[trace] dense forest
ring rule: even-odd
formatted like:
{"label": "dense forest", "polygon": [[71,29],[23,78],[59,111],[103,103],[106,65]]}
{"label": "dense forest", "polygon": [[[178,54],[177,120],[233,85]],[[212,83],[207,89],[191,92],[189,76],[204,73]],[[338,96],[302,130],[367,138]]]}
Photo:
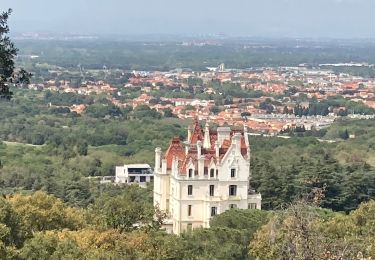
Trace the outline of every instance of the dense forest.
{"label": "dense forest", "polygon": [[[215,67],[224,62],[228,68],[244,68],[290,66],[297,66],[301,64],[308,64],[312,66],[327,63],[354,62],[367,62],[371,64],[375,64],[375,50],[372,43],[364,41],[358,42],[348,41],[344,43],[332,41],[319,42],[304,40],[282,40],[274,41],[270,39],[239,39],[213,40],[218,43],[214,45],[190,46],[181,45],[186,40],[176,41],[151,41],[143,40],[133,41],[117,39],[110,40],[106,39],[63,41],[55,40],[48,41],[26,40],[20,40],[16,42],[18,47],[22,50],[21,55],[38,55],[37,63],[76,69],[78,64],[87,69],[103,69],[104,64],[107,68],[134,70],[157,70],[166,71],[178,68],[189,68],[195,70],[206,70],[206,67]],[[374,68],[365,67],[361,68],[336,68],[337,73],[348,72],[358,75],[371,77],[375,75]],[[28,63],[26,59],[21,57],[17,62]],[[202,38],[202,42],[207,41]]]}
{"label": "dense forest", "polygon": [[[109,106],[105,101],[95,100],[83,114],[72,113],[53,104],[67,105],[77,99],[84,98],[78,95],[69,96],[58,100],[46,92],[16,91],[12,101],[3,101],[0,110],[0,138],[4,141],[0,146],[1,176],[0,174],[1,190],[6,194],[20,190],[45,190],[71,205],[87,206],[97,187],[92,182],[89,186],[89,177],[114,175],[114,166],[130,162],[139,162],[153,164],[154,147],[166,149],[173,135],[185,138],[187,122],[164,116],[156,112],[152,113],[145,108],[129,109],[121,109]],[[341,119],[327,130],[318,132],[310,131],[295,134],[291,139],[256,137],[251,137],[253,187],[263,194],[263,208],[268,209],[276,209],[310,192],[315,188],[321,188],[326,191],[322,206],[337,211],[349,211],[356,208],[360,203],[375,197],[374,190],[375,141],[374,120],[360,120],[354,121]],[[335,142],[332,143],[320,142],[315,136]],[[71,195],[79,191],[79,196]],[[355,137],[349,140],[349,135]]]}
{"label": "dense forest", "polygon": [[[186,122],[164,116],[156,112],[152,113],[145,108],[129,109],[120,109],[109,105],[104,101],[91,97],[93,104],[81,115],[60,108],[78,99],[87,98],[72,94],[64,98],[57,99],[46,92],[16,91],[12,101],[3,101],[0,110],[0,138],[5,142],[0,146],[1,176],[2,190],[7,193],[19,190],[48,190],[56,196],[73,205],[84,205],[88,202],[75,202],[69,191],[75,187],[84,187],[81,192],[86,193],[83,197],[90,197],[88,177],[114,175],[114,165],[121,165],[127,162],[144,162],[153,165],[153,155],[155,147],[166,148],[173,136],[186,137]],[[265,209],[276,209],[284,203],[288,203],[317,187],[326,189],[326,197],[323,201],[323,206],[338,211],[348,211],[357,207],[360,202],[374,198],[373,176],[375,160],[374,120],[359,120],[355,121],[340,119],[328,130],[318,132],[310,131],[295,134],[291,139],[256,137],[251,137],[253,186],[263,194],[263,204]],[[334,141],[334,143],[321,142],[315,137]],[[349,140],[349,135],[355,138]]]}
{"label": "dense forest", "polygon": [[[292,202],[305,194],[309,194],[316,189],[321,189],[325,192],[321,202],[321,206],[337,211],[349,212],[357,207],[359,203],[375,198],[375,172],[374,163],[375,155],[374,122],[364,121],[358,121],[350,123],[343,121],[338,122],[327,131],[324,138],[333,138],[338,141],[334,143],[327,143],[319,141],[314,137],[295,137],[291,139],[273,138],[253,138],[251,142],[252,152],[252,186],[262,193],[263,199],[262,204],[264,209],[281,209],[285,203]],[[339,139],[346,131],[357,137],[349,140]]]}
{"label": "dense forest", "polygon": [[[0,139],[0,190],[3,195],[0,204],[1,255],[5,259],[189,259],[311,259],[312,255],[325,259],[352,259],[358,256],[375,256],[373,245],[370,239],[375,233],[373,226],[375,190],[375,120],[350,120],[343,117],[326,130],[291,133],[289,139],[274,137],[251,137],[251,186],[263,195],[263,210],[230,210],[212,219],[210,229],[197,229],[179,236],[169,235],[159,229],[165,215],[152,205],[152,186],[142,189],[135,186],[127,187],[100,184],[97,179],[91,177],[114,175],[114,166],[132,162],[153,164],[154,148],[159,146],[165,149],[173,136],[186,137],[186,122],[165,116],[144,106],[122,109],[110,105],[106,99],[100,96],[86,96],[26,90],[16,90],[11,100],[2,100],[0,108]],[[78,101],[87,105],[88,109],[82,114],[72,113],[68,107]]]}

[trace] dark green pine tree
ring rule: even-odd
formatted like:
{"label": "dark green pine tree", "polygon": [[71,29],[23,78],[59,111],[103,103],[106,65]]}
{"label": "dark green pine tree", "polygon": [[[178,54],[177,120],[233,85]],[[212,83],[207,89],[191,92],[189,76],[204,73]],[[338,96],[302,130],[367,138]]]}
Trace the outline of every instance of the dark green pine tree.
{"label": "dark green pine tree", "polygon": [[348,212],[357,208],[360,203],[375,199],[375,171],[370,171],[366,172],[361,170],[356,171],[347,173],[341,181],[342,185],[342,196],[340,197],[341,201],[342,209],[343,211]]}
{"label": "dark green pine tree", "polygon": [[347,128],[345,131],[340,134],[340,137],[344,140],[350,139],[348,138],[350,137]]}

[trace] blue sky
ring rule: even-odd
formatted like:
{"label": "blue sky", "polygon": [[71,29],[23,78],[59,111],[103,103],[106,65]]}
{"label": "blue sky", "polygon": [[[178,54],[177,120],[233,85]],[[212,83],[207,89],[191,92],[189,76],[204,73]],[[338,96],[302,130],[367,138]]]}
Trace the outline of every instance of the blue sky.
{"label": "blue sky", "polygon": [[375,0],[230,0],[139,0],[135,1],[125,0],[1,0],[0,9],[4,10],[10,7],[14,12],[10,20],[11,29],[16,32],[48,32],[104,34],[211,34],[220,33],[236,36],[291,37],[375,38]]}

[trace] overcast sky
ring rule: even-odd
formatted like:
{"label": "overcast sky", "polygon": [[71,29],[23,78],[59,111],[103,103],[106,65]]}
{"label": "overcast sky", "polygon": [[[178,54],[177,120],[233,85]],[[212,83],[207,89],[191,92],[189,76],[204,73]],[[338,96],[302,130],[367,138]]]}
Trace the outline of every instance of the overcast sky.
{"label": "overcast sky", "polygon": [[221,33],[234,36],[291,37],[321,37],[344,38],[356,38],[360,37],[375,38],[375,0],[183,0],[69,0],[0,0],[0,10],[12,8],[14,12],[10,19],[11,31],[16,32],[47,32],[103,34],[210,34]]}

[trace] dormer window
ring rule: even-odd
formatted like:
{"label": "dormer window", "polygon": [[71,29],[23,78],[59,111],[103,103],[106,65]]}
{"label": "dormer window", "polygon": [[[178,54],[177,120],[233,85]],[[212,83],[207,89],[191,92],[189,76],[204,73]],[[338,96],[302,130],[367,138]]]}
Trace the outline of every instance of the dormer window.
{"label": "dormer window", "polygon": [[215,177],[215,170],[214,169],[210,169],[210,177],[213,178]]}
{"label": "dormer window", "polygon": [[193,176],[193,169],[189,169],[188,174],[189,178],[192,178]]}
{"label": "dormer window", "polygon": [[235,178],[236,176],[236,169],[233,169],[232,167],[231,172],[231,178]]}

